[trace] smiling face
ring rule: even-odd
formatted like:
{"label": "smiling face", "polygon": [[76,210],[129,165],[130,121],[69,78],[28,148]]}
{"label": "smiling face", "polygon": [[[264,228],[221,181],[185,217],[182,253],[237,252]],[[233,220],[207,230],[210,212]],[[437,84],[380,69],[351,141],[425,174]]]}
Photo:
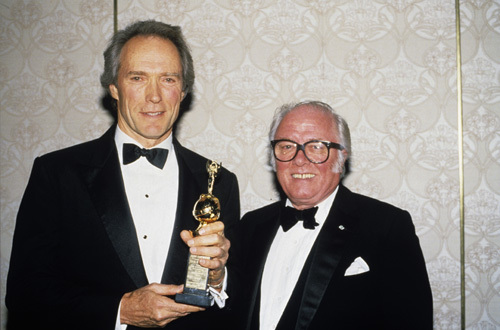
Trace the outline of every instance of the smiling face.
{"label": "smiling face", "polygon": [[113,98],[117,100],[118,116],[118,125],[122,131],[147,148],[151,148],[164,140],[171,134],[173,126],[178,117],[180,104],[184,96],[182,89],[182,67],[178,51],[171,41],[153,36],[138,36],[129,40],[123,47],[120,58],[120,66],[116,85],[110,85],[110,91]]}
{"label": "smiling face", "polygon": [[[311,163],[300,150],[292,161],[286,162],[276,161],[276,171],[278,180],[283,190],[295,208],[304,209],[316,206],[333,192],[339,184],[341,176],[337,149],[330,149],[330,155],[326,162],[319,164]],[[289,139],[301,144],[313,140],[321,140],[340,143],[339,135],[333,117],[329,114],[309,105],[302,105],[288,113],[283,119],[277,128],[274,139]],[[346,151],[341,151],[346,155]]]}

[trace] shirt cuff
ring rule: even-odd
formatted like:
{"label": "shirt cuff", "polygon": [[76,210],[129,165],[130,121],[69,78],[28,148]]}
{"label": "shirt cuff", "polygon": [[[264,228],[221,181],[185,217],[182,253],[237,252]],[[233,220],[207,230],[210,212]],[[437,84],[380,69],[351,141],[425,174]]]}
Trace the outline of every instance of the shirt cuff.
{"label": "shirt cuff", "polygon": [[114,329],[117,330],[126,330],[127,326],[128,325],[124,324],[122,325],[120,321],[121,307],[121,300],[119,306]]}
{"label": "shirt cuff", "polygon": [[215,289],[211,287],[209,287],[209,292],[214,299],[214,301],[220,309],[221,309],[225,307],[225,302],[229,297],[226,293],[225,291],[227,287],[227,278],[228,276],[227,269],[225,269],[225,275],[223,281],[222,289],[220,293]]}

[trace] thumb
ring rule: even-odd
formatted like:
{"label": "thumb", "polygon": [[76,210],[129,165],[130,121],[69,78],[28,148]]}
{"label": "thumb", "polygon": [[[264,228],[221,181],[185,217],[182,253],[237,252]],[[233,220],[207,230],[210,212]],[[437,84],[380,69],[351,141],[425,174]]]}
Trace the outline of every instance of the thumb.
{"label": "thumb", "polygon": [[187,244],[188,241],[193,238],[192,232],[187,230],[182,230],[184,231],[181,231],[180,235],[182,240]]}
{"label": "thumb", "polygon": [[184,285],[170,285],[154,283],[155,284],[151,284],[151,290],[156,293],[160,295],[167,296],[175,295],[177,293],[182,293]]}

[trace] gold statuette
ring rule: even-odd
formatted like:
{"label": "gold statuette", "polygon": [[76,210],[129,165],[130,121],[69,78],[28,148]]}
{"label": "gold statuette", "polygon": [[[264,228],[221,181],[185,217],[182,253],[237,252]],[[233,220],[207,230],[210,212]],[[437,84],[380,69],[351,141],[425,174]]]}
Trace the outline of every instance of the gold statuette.
{"label": "gold statuette", "polygon": [[[211,306],[213,299],[209,292],[208,287],[209,269],[201,266],[198,261],[201,259],[208,259],[209,257],[193,255],[189,255],[186,280],[183,293],[176,294],[175,299],[176,302],[205,307]],[[193,236],[199,236],[198,231],[203,227],[210,223],[217,221],[220,215],[220,203],[217,197],[212,194],[215,178],[220,169],[220,165],[214,161],[207,161],[208,183],[208,193],[201,194],[194,206],[192,213],[195,219],[200,223],[197,229],[192,232]]]}
{"label": "gold statuette", "polygon": [[209,175],[208,182],[208,194],[201,194],[198,200],[195,204],[193,210],[193,217],[201,223],[193,233],[193,235],[197,236],[200,229],[207,224],[217,221],[220,215],[220,204],[218,198],[212,195],[214,181],[217,174],[221,166],[214,161],[207,161],[207,171]]}

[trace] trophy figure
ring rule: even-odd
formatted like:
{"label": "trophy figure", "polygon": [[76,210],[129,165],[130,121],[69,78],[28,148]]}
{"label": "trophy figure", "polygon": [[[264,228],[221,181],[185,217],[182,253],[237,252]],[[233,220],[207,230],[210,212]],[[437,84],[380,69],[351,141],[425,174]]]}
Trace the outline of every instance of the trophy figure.
{"label": "trophy figure", "polygon": [[[190,254],[188,263],[187,274],[183,292],[184,293],[176,294],[175,299],[176,302],[204,307],[208,307],[212,305],[213,299],[209,292],[208,287],[209,269],[201,266],[198,261],[201,259],[208,259],[210,257],[193,255]],[[207,161],[208,183],[208,194],[201,194],[198,200],[195,204],[192,213],[194,217],[199,223],[198,228],[192,232],[193,236],[199,236],[198,232],[202,227],[219,219],[220,213],[220,203],[217,197],[212,195],[213,185],[217,174],[220,168],[220,164],[218,164],[214,161]]]}

